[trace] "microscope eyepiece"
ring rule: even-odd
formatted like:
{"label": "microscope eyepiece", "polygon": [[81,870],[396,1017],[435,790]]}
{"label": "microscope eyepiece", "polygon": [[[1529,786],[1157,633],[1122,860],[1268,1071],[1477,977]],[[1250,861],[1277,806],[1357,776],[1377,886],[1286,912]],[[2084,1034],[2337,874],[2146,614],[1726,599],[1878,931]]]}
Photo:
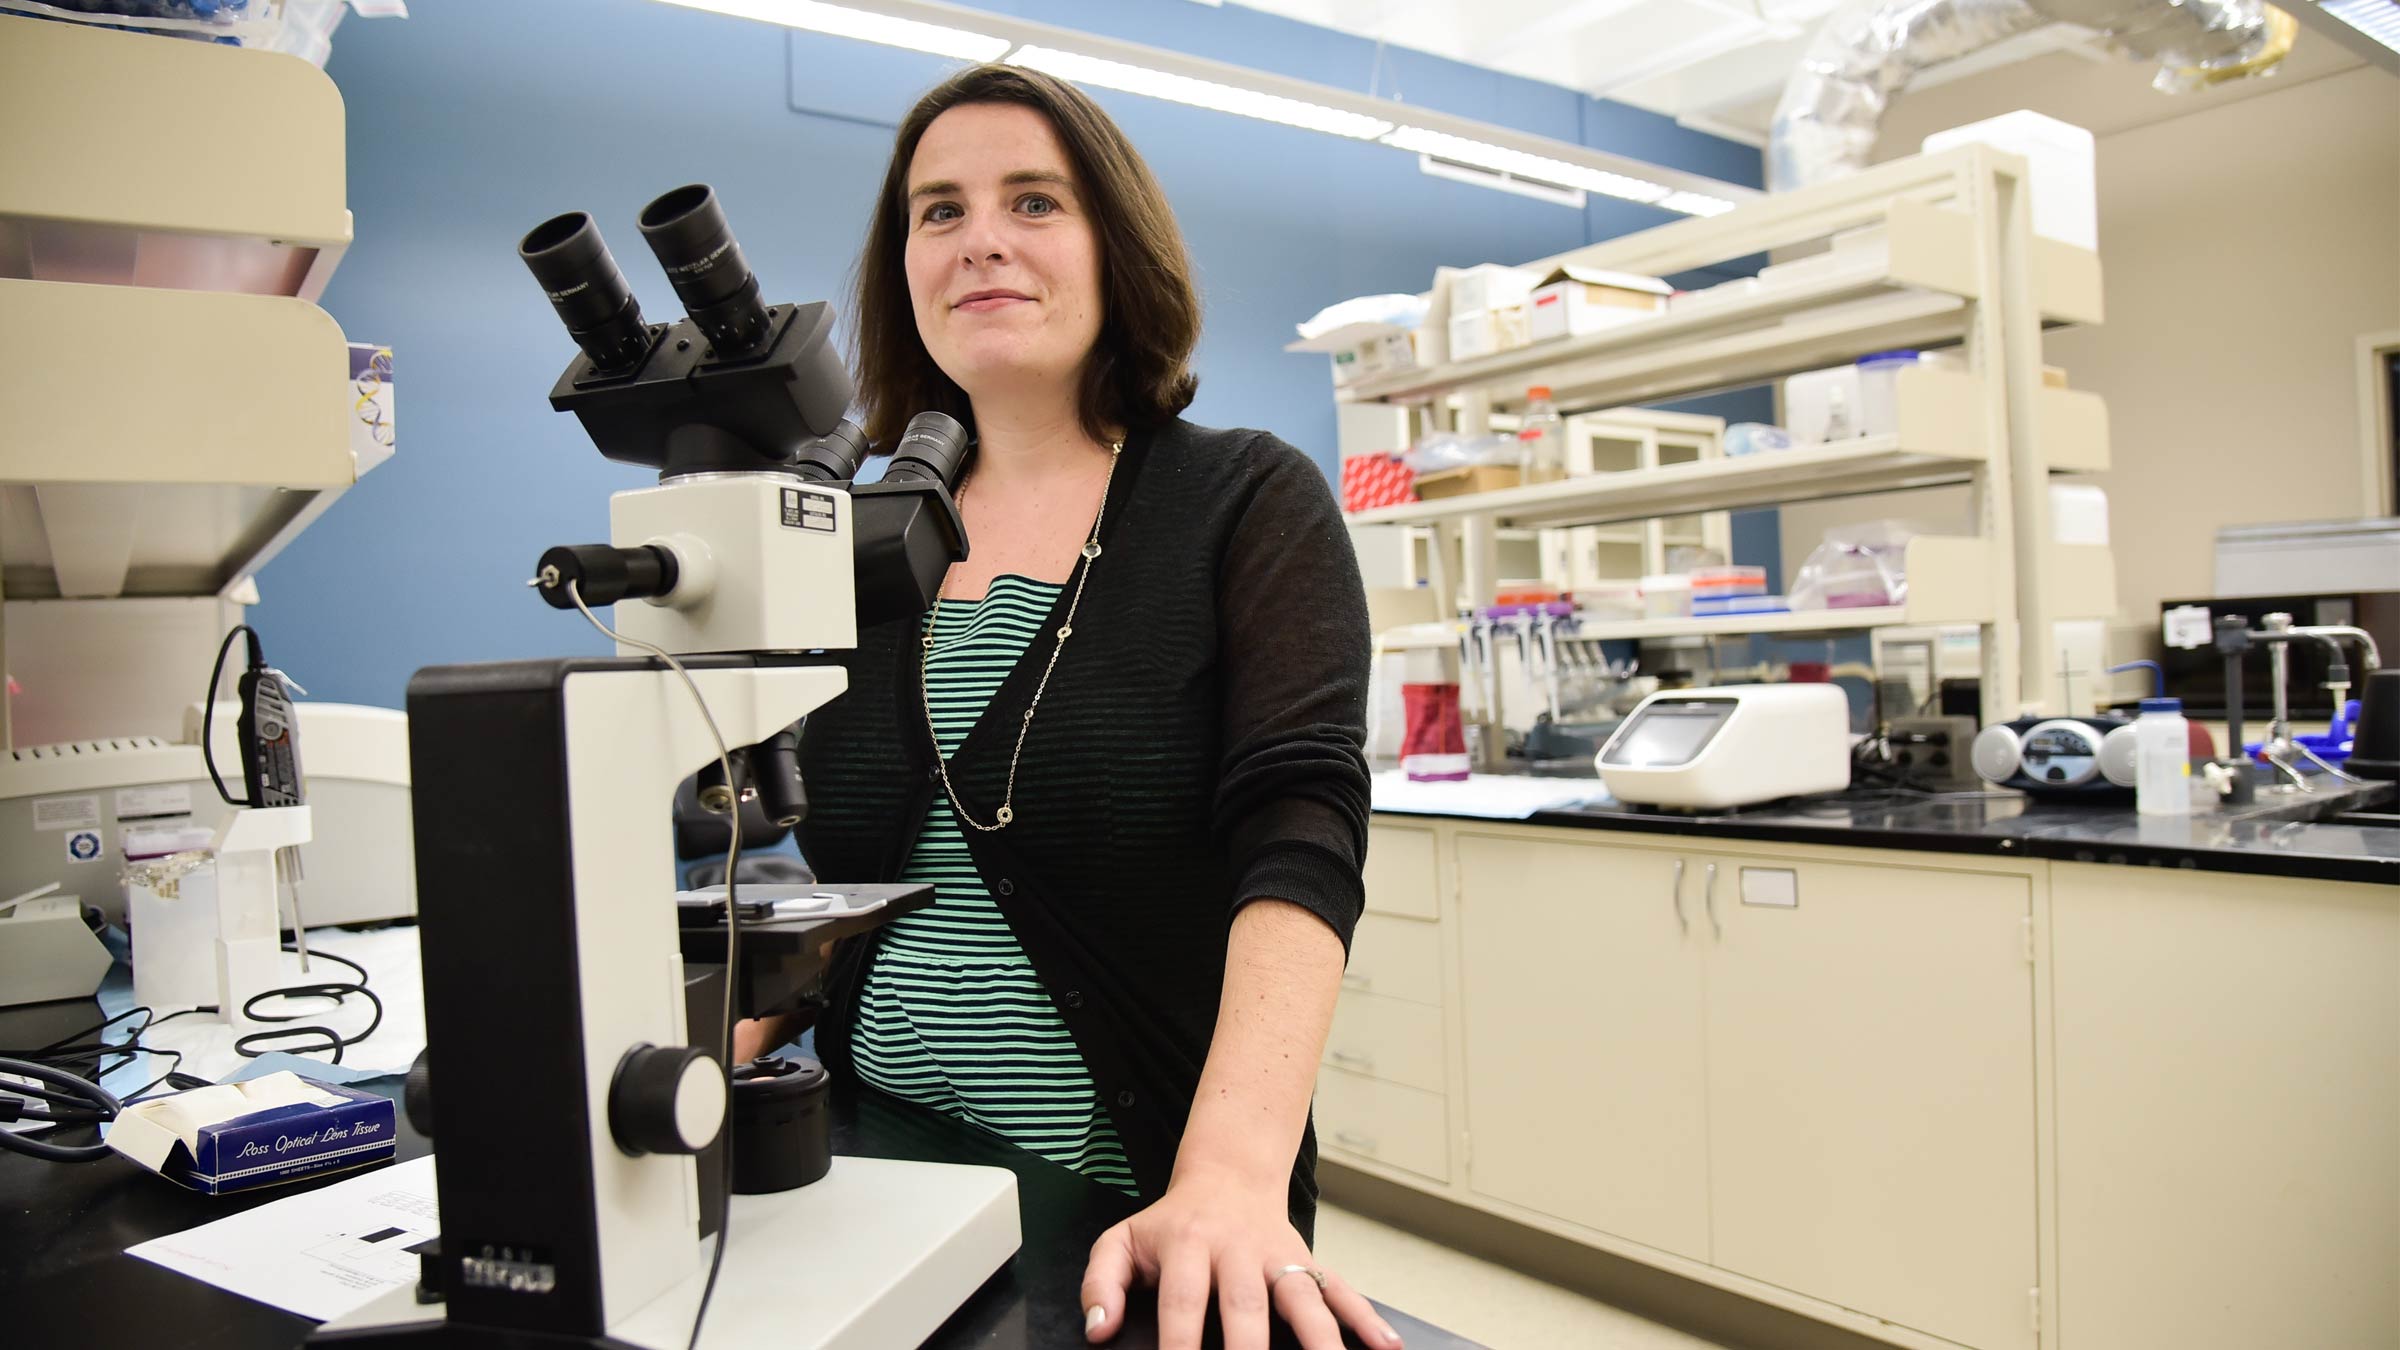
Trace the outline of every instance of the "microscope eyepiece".
{"label": "microscope eyepiece", "polygon": [[568,212],[544,222],[524,237],[517,250],[577,343],[602,373],[619,372],[637,363],[649,348],[649,336],[639,307],[592,219],[584,212]]}
{"label": "microscope eyepiece", "polygon": [[947,489],[955,488],[970,440],[969,432],[956,419],[938,411],[926,411],[913,416],[906,428],[883,481],[922,481],[936,483]]}
{"label": "microscope eyepiece", "polygon": [[822,482],[845,482],[855,477],[858,466],[868,455],[868,447],[863,429],[853,420],[845,418],[830,432],[805,444],[794,458],[793,470],[799,477]]}
{"label": "microscope eyepiece", "polygon": [[691,184],[665,193],[643,208],[638,224],[691,318],[723,356],[738,356],[755,350],[769,335],[768,315],[756,281],[709,185]]}

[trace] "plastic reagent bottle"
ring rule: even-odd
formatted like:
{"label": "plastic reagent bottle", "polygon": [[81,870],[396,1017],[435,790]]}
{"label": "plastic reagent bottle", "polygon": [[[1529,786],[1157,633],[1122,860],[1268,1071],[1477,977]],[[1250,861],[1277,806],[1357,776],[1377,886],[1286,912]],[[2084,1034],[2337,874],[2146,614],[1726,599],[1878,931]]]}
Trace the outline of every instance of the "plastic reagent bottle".
{"label": "plastic reagent bottle", "polygon": [[2189,816],[2191,808],[2188,724],[2179,699],[2171,697],[2142,698],[2136,726],[2136,813],[2151,816]]}
{"label": "plastic reagent bottle", "polygon": [[1532,386],[1528,392],[1528,403],[1518,432],[1523,481],[1530,483],[1557,481],[1567,476],[1563,424],[1551,401],[1551,389],[1546,386]]}

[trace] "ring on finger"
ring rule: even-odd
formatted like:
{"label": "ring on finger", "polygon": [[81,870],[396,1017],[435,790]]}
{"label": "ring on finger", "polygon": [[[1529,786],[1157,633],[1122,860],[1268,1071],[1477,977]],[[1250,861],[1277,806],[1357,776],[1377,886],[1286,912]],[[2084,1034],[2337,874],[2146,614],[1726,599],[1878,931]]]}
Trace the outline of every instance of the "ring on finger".
{"label": "ring on finger", "polygon": [[1278,1268],[1271,1274],[1269,1284],[1270,1290],[1284,1277],[1294,1273],[1300,1273],[1308,1275],[1322,1293],[1326,1287],[1329,1276],[1319,1268],[1302,1264],[1287,1264]]}

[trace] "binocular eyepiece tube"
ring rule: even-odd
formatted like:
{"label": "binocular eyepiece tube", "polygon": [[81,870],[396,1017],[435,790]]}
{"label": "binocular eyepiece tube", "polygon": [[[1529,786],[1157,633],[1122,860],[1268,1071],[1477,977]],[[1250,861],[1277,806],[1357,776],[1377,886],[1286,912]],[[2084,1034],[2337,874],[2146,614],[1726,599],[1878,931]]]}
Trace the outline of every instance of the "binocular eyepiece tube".
{"label": "binocular eyepiece tube", "polygon": [[[694,183],[660,195],[642,210],[638,225],[695,325],[713,346],[712,354],[736,358],[759,350],[772,335],[768,307],[711,187]],[[631,368],[647,353],[652,337],[623,275],[590,216],[581,211],[562,214],[540,224],[520,241],[519,255],[545,291],[572,336],[602,374],[615,374]]]}
{"label": "binocular eyepiece tube", "polygon": [[519,244],[519,255],[542,287],[576,343],[603,373],[619,372],[638,362],[648,349],[650,337],[639,306],[589,214],[578,211],[555,216],[528,233]]}
{"label": "binocular eyepiece tube", "polygon": [[693,321],[723,356],[738,356],[757,349],[769,337],[769,317],[755,277],[729,227],[712,187],[693,183],[670,191],[649,202],[639,216],[639,227]]}

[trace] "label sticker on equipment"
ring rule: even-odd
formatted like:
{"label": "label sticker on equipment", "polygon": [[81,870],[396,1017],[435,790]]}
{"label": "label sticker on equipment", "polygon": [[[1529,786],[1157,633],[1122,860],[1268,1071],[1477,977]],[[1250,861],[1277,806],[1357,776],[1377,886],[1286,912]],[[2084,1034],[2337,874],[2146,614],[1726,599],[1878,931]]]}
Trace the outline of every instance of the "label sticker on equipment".
{"label": "label sticker on equipment", "polygon": [[193,809],[191,785],[187,783],[149,785],[119,789],[115,795],[115,813],[120,823],[137,820],[190,815]]}
{"label": "label sticker on equipment", "polygon": [[824,494],[786,487],[781,492],[781,523],[784,527],[829,532],[837,530],[835,509],[832,498]]}
{"label": "label sticker on equipment", "polygon": [[2186,650],[2212,645],[2214,640],[2213,622],[2210,610],[2204,606],[2186,605],[2167,610],[2162,617],[2163,641],[2167,647]]}
{"label": "label sticker on equipment", "polygon": [[33,823],[36,830],[97,829],[103,823],[98,795],[38,799],[33,804]]}
{"label": "label sticker on equipment", "polygon": [[102,836],[97,830],[74,830],[64,836],[68,861],[75,863],[87,863],[99,860],[102,850]]}

